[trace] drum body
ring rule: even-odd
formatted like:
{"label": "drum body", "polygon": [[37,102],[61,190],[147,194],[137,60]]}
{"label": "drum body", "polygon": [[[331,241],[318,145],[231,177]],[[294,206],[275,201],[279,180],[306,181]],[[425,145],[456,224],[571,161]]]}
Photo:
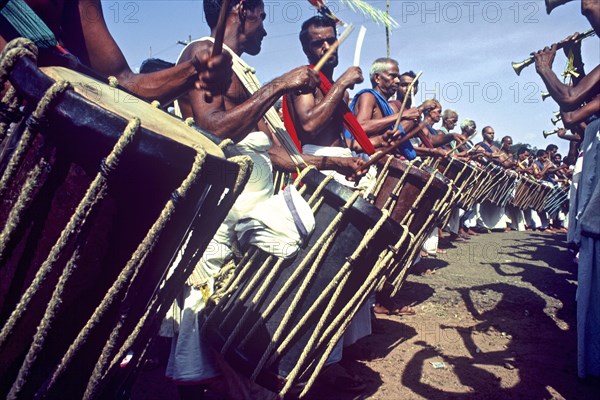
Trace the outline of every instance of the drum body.
{"label": "drum body", "polygon": [[[3,377],[0,394],[14,398],[87,398],[112,397],[119,363],[129,350],[134,356],[128,368],[134,368],[164,314],[193,268],[190,248],[205,249],[239,192],[240,165],[226,160],[218,146],[182,122],[123,92],[63,68],[46,68],[41,72],[29,58],[22,58],[14,67],[10,79],[23,106],[22,116],[4,142],[0,162],[2,181],[0,188],[0,226],[4,226],[0,253],[0,373]],[[191,265],[183,265],[167,277],[167,270],[184,239],[189,240],[185,256]],[[51,99],[42,116],[33,117],[52,89],[64,78],[73,86]],[[140,118],[141,124],[132,123],[132,115]],[[119,141],[122,152],[115,145]]]}
{"label": "drum body", "polygon": [[457,188],[459,192],[459,197],[457,203],[458,206],[464,209],[468,209],[473,205],[476,191],[476,185],[480,172],[467,163],[455,158],[447,159],[442,158],[437,160],[436,166],[439,172],[443,174],[446,178],[450,179]]}
{"label": "drum body", "polygon": [[434,228],[440,224],[453,206],[457,198],[457,190],[446,177],[427,165],[419,166],[391,157],[380,162],[377,182],[373,194],[369,196],[379,209],[388,211],[392,219],[407,228],[411,235],[410,246],[404,252],[405,258],[393,268],[388,269],[387,276],[388,280],[394,287],[394,293],[399,289],[404,279],[407,268],[412,264],[424,242]]}
{"label": "drum body", "polygon": [[298,381],[308,382],[308,389],[350,321],[379,283],[386,267],[394,254],[389,248],[408,238],[408,233],[374,206],[361,199],[358,194],[313,170],[301,178],[303,196],[315,210],[316,227],[309,240],[294,259],[284,261],[252,247],[237,266],[235,280],[226,286],[224,296],[208,315],[205,325],[205,334],[212,345],[236,369],[265,387],[283,395]]}
{"label": "drum body", "polygon": [[492,177],[491,184],[493,188],[488,194],[487,199],[492,203],[498,206],[503,207],[507,204],[513,195],[517,184],[518,174],[514,171],[505,169],[496,165],[491,173]]}

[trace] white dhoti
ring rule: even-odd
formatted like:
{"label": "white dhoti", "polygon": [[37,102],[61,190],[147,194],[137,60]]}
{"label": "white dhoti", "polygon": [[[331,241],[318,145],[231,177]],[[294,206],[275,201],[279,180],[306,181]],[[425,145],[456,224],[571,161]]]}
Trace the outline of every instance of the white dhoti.
{"label": "white dhoti", "polygon": [[486,201],[480,204],[477,223],[480,226],[487,229],[503,229],[507,228],[507,224],[509,220],[506,215],[505,208],[495,205],[488,201]]}
{"label": "white dhoti", "polygon": [[[303,154],[325,157],[339,157],[343,158],[358,157],[362,158],[364,161],[368,161],[369,157],[365,153],[358,154],[347,148],[339,147],[330,147],[306,144],[302,148]],[[360,180],[357,184],[346,179],[346,177],[334,170],[320,170],[321,173],[333,176],[336,181],[341,184],[355,189],[364,190],[369,190],[375,185],[377,171],[375,167],[371,166],[368,171]]]}
{"label": "white dhoti", "polygon": [[309,206],[293,188],[288,188],[277,196],[273,196],[273,180],[271,163],[268,154],[271,142],[263,132],[253,132],[237,145],[240,152],[251,157],[254,163],[254,168],[248,184],[238,198],[207,248],[195,269],[192,277],[195,282],[201,282],[202,290],[192,287],[186,287],[183,294],[183,305],[175,303],[172,312],[165,321],[161,330],[162,335],[173,337],[172,348],[165,374],[177,383],[186,384],[198,383],[220,375],[220,369],[211,353],[199,335],[199,313],[205,308],[207,298],[214,292],[214,281],[228,257],[232,254],[231,242],[242,242],[256,246],[269,253],[282,258],[289,258],[296,254],[303,239],[314,230],[315,220]]}

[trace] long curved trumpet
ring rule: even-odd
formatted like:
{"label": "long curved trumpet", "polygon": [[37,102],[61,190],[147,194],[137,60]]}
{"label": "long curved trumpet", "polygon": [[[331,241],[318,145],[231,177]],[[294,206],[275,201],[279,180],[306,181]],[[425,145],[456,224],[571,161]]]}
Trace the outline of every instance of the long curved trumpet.
{"label": "long curved trumpet", "polygon": [[[512,66],[516,74],[519,75],[523,69],[535,62],[534,56],[532,56],[520,62],[512,62]],[[594,29],[591,29],[585,32],[578,35],[574,40],[581,40],[591,36],[595,35]],[[564,47],[565,43],[557,43],[557,49]]]}
{"label": "long curved trumpet", "polygon": [[550,97],[550,93],[548,92],[541,92],[541,95],[542,101],[545,101],[546,98]]}
{"label": "long curved trumpet", "polygon": [[546,11],[548,15],[550,14],[553,9],[557,7],[572,1],[574,0],[545,0]]}
{"label": "long curved trumpet", "polygon": [[543,134],[544,138],[548,138],[547,137],[552,135],[558,133],[558,131],[562,128],[555,128],[554,130],[550,131],[543,131]]}

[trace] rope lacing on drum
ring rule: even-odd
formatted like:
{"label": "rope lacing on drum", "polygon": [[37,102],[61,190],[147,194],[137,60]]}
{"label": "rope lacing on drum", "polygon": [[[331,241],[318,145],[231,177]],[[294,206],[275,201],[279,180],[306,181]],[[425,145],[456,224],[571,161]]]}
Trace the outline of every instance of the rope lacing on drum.
{"label": "rope lacing on drum", "polygon": [[[7,338],[18,321],[24,314],[36,293],[45,279],[55,266],[65,248],[76,240],[89,219],[88,217],[104,196],[108,187],[106,177],[99,172],[78,205],[75,212],[61,233],[59,238],[50,251],[48,256],[37,272],[32,283],[27,289],[0,334],[0,349],[5,343]],[[109,169],[114,170],[124,149],[130,142],[140,126],[139,118],[134,118],[127,126],[124,132],[115,145],[111,153],[106,159]],[[31,346],[27,358],[33,364],[45,339],[46,332],[39,329],[34,338],[34,342]],[[9,398],[17,397],[30,371],[27,364],[23,364],[19,372],[19,377],[11,389]],[[60,297],[62,293],[55,293],[46,310],[46,316],[52,317],[61,304]],[[52,87],[61,83],[60,87],[64,90],[67,86],[65,82],[58,82]],[[49,104],[50,100],[46,98],[45,102]],[[54,295],[59,296],[55,300]]]}
{"label": "rope lacing on drum", "polygon": [[[42,169],[38,169],[40,173],[36,173],[29,175],[24,187],[24,192],[20,193],[18,198],[10,213],[9,218],[0,235],[0,261],[4,258],[10,238],[15,231],[22,217],[23,212],[32,201],[31,196],[34,190],[37,186],[37,181]],[[13,153],[0,180],[0,197],[4,194],[17,171],[33,138],[33,131],[28,125],[23,133],[19,143]],[[52,85],[46,92],[37,106],[32,115],[37,120],[43,120],[45,114],[55,100],[61,96],[66,90],[70,88],[70,84],[65,81],[60,81]],[[4,338],[0,332],[0,347],[2,346]]]}
{"label": "rope lacing on drum", "polygon": [[0,103],[0,144],[6,135],[7,129],[10,123],[18,122],[23,117],[23,113],[19,109],[20,104],[20,100],[14,87],[11,86],[7,91],[4,96]]}
{"label": "rope lacing on drum", "polygon": [[17,38],[6,44],[0,55],[0,86],[4,86],[16,64],[21,58],[26,57],[36,60],[38,52],[37,47],[30,40],[23,38]]}
{"label": "rope lacing on drum", "polygon": [[[317,362],[300,397],[304,396],[309,391],[336,344],[340,341],[353,317],[376,287],[378,279],[393,259],[393,253],[385,251],[380,254],[376,263],[370,271],[369,275],[353,296],[331,322],[321,321],[311,338],[315,345],[312,352],[319,351],[321,358]],[[382,211],[382,215],[379,221],[366,234],[353,256],[357,257],[364,250],[377,234],[389,216],[388,212]],[[297,365],[288,376],[287,383],[281,393],[286,393],[292,386],[294,380],[305,369],[310,366],[304,366],[311,351],[308,344]],[[330,313],[335,300],[341,294],[344,285],[338,284],[335,292],[327,310],[324,314]],[[403,233],[395,245],[399,247],[405,242],[409,233],[405,228]],[[320,351],[323,346],[327,346],[324,351]]]}
{"label": "rope lacing on drum", "polygon": [[[274,334],[263,356],[259,361],[251,377],[252,381],[256,378],[283,338],[284,333],[287,329],[295,309],[301,302],[313,278],[319,269],[336,237],[342,222],[346,216],[347,212],[361,194],[357,191],[352,194],[321,236],[311,247],[305,258],[280,290],[278,294],[263,314],[264,318],[268,319],[271,313],[278,305],[288,291],[299,277],[303,277],[300,287],[293,298],[288,310]],[[292,330],[292,333],[301,326],[297,324]],[[257,328],[256,323],[252,330],[253,331]],[[314,193],[311,199],[315,198]],[[308,267],[307,271],[303,270]]]}
{"label": "rope lacing on drum", "polygon": [[12,236],[17,229],[23,217],[25,211],[29,206],[33,200],[33,193],[39,186],[38,182],[43,172],[47,165],[47,162],[42,158],[38,163],[28,174],[25,182],[19,192],[19,195],[14,205],[11,209],[5,224],[0,234],[0,264],[4,261],[5,253]]}
{"label": "rope lacing on drum", "polygon": [[[17,147],[14,151],[12,156],[0,181],[0,197],[4,192],[8,184],[11,180],[16,172],[21,162],[27,148],[32,140],[34,131],[29,127],[29,123],[24,131]],[[63,95],[66,90],[71,88],[70,82],[62,81],[57,81],[44,94],[30,118],[33,118],[31,124],[35,125],[35,121],[43,121],[47,112],[55,101]]]}
{"label": "rope lacing on drum", "polygon": [[[127,295],[128,289],[139,273],[142,265],[157,243],[160,236],[176,211],[176,204],[170,198],[157,219],[120,273],[116,281],[108,291],[100,304],[96,309],[92,317],[86,324],[61,361],[61,366],[68,364],[78,349],[80,345],[84,343],[92,329],[98,324],[103,316],[116,299],[123,298]],[[96,397],[96,393],[101,389],[101,383],[107,372],[124,358],[145,322],[150,316],[150,310],[155,311],[152,305],[146,309],[144,314],[118,351],[114,351],[121,333],[127,315],[123,314],[111,333],[109,341],[105,344],[102,353],[95,366],[93,373],[88,382],[83,398],[88,399]],[[190,189],[199,179],[202,167],[206,159],[207,152],[198,148],[192,168],[180,186],[175,191],[178,198],[185,198]],[[52,380],[56,379],[61,374],[54,374]],[[154,297],[153,302],[158,301]]]}
{"label": "rope lacing on drum", "polygon": [[234,141],[228,138],[223,140],[219,144],[219,148],[222,149],[222,150],[227,148],[227,147],[235,144]]}

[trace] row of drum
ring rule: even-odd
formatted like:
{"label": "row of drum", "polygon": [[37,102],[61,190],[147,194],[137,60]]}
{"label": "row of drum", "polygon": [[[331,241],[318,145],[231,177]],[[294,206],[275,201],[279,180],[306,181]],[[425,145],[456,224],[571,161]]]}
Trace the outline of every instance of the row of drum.
{"label": "row of drum", "polygon": [[[252,164],[232,146],[135,98],[125,103],[126,94],[64,67],[37,68],[31,43],[16,41],[6,46],[0,60],[12,87],[0,103],[0,151],[0,365],[0,394],[7,398],[125,398],[136,371],[165,314],[249,178]],[[370,294],[388,284],[398,291],[427,237],[435,227],[445,225],[454,207],[468,208],[486,199],[504,205],[510,197],[517,207],[545,207],[553,192],[530,179],[514,177],[495,166],[477,168],[455,159],[417,164],[390,158],[381,162],[376,186],[365,197],[311,168],[302,172],[294,183],[313,209],[317,226],[296,257],[285,261],[251,246],[218,279],[217,290],[203,320],[203,335],[234,369],[282,396],[300,384],[306,394],[351,320]],[[177,254],[180,259],[175,270],[168,270]]]}

